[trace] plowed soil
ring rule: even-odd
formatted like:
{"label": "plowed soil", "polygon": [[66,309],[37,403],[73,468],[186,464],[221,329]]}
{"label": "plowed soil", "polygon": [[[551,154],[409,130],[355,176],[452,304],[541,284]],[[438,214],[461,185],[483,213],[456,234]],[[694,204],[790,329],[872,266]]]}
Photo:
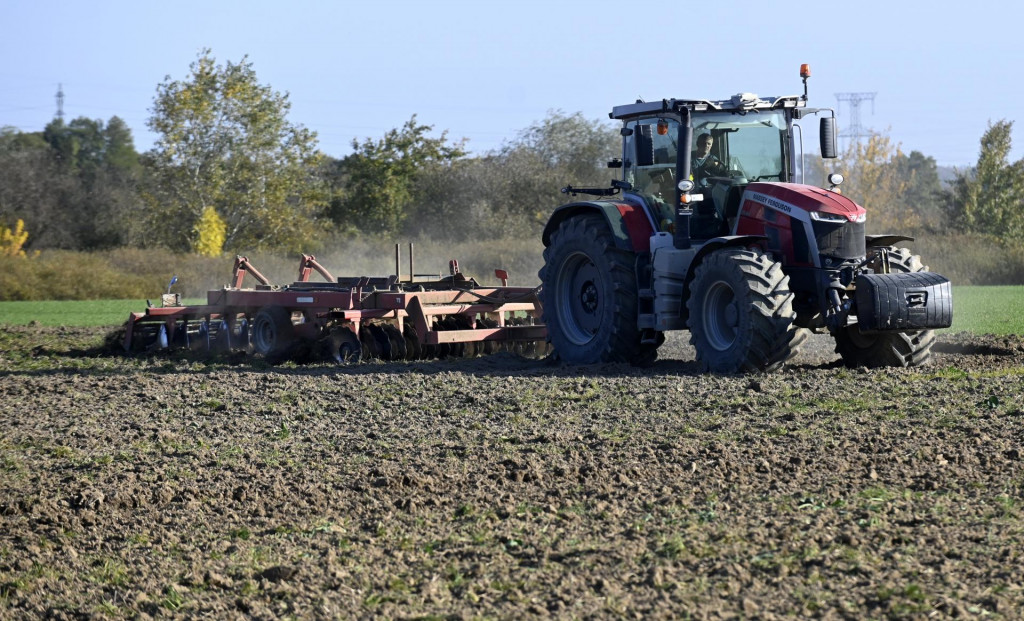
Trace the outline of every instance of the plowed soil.
{"label": "plowed soil", "polygon": [[0,337],[0,618],[524,618],[1020,618],[1024,612],[1024,341],[1018,337],[941,336],[931,365],[916,370],[841,368],[827,337],[814,337],[793,366],[773,375],[701,376],[683,334],[669,340],[653,367],[557,365],[504,353],[476,360],[271,366],[243,357],[204,361],[169,355],[126,358],[104,353],[101,335],[79,329],[6,326]]}

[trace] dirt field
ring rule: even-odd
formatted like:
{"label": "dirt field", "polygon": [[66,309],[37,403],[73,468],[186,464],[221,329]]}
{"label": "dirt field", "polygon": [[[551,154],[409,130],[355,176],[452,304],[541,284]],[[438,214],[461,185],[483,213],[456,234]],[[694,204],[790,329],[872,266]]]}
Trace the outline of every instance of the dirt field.
{"label": "dirt field", "polygon": [[1024,611],[1024,343],[1021,338],[941,336],[932,365],[916,371],[839,368],[828,338],[815,338],[794,365],[780,374],[725,377],[699,376],[683,334],[668,341],[653,368],[557,366],[504,354],[482,359],[405,363],[271,367],[246,359],[204,362],[164,356],[129,359],[100,355],[101,335],[76,329],[0,326],[0,618],[338,618],[585,618],[1020,618]]}

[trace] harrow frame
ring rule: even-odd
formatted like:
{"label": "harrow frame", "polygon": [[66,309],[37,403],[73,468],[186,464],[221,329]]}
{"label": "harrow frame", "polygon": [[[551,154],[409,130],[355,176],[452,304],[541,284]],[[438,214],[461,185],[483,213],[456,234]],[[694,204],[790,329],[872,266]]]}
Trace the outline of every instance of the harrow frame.
{"label": "harrow frame", "polygon": [[[494,272],[504,285],[496,287],[482,287],[460,272],[457,261],[449,261],[450,276],[433,280],[417,279],[412,273],[412,254],[410,246],[410,277],[403,281],[399,276],[377,277],[335,277],[311,255],[301,254],[298,280],[289,285],[275,286],[242,255],[235,258],[231,283],[221,289],[208,291],[206,305],[181,305],[178,294],[163,295],[161,307],[151,305],[143,312],[131,312],[127,322],[123,345],[128,352],[137,346],[142,332],[150,337],[160,335],[146,347],[166,347],[172,342],[189,341],[191,327],[198,326],[209,348],[211,332],[226,336],[227,348],[253,345],[253,321],[262,310],[277,307],[285,309],[292,318],[293,340],[317,341],[337,327],[351,331],[343,340],[359,342],[362,352],[375,350],[365,342],[367,332],[362,329],[370,324],[393,326],[408,339],[415,338],[419,345],[440,346],[462,343],[517,343],[544,342],[547,330],[539,323],[542,311],[537,288],[507,286],[507,273],[500,269]],[[460,317],[458,329],[440,326],[441,318]],[[247,274],[259,283],[250,288],[243,287]],[[315,271],[326,280],[315,283],[309,279]],[[401,254],[396,246],[396,273]]]}

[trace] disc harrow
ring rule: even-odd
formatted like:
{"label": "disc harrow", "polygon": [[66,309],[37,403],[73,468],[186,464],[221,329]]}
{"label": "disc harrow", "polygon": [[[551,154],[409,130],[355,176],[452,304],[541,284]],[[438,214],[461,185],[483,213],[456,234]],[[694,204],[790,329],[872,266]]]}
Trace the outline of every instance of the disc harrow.
{"label": "disc harrow", "polygon": [[[413,277],[411,245],[409,278],[402,280],[398,274],[399,253],[396,247],[396,275],[384,277],[335,277],[311,255],[301,255],[298,280],[288,285],[274,285],[242,255],[235,258],[231,284],[208,292],[206,305],[181,305],[179,293],[162,295],[160,306],[147,305],[146,311],[130,313],[122,345],[128,352],[175,348],[208,353],[236,351],[255,353],[274,363],[290,359],[324,358],[347,364],[376,358],[384,361],[478,356],[507,351],[535,358],[549,353],[537,288],[507,286],[507,272],[495,270],[503,286],[485,287],[462,274],[456,261],[449,261],[449,276],[433,278]],[[242,287],[247,275],[258,282],[252,287]],[[322,275],[323,282],[311,281],[313,271]]]}

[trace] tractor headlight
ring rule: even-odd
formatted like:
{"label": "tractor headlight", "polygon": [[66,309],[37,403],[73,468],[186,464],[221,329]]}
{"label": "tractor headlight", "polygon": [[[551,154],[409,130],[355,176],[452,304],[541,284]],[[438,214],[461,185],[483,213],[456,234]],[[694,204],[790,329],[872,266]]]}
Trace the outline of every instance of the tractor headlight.
{"label": "tractor headlight", "polygon": [[834,186],[839,186],[844,182],[845,178],[842,174],[838,173],[832,173],[827,176],[828,183]]}
{"label": "tractor headlight", "polygon": [[810,219],[821,222],[827,222],[841,224],[845,223],[849,221],[846,217],[840,215],[821,212],[810,212]]}
{"label": "tractor headlight", "polygon": [[694,188],[694,181],[687,179],[679,181],[678,187],[681,192],[688,192]]}

